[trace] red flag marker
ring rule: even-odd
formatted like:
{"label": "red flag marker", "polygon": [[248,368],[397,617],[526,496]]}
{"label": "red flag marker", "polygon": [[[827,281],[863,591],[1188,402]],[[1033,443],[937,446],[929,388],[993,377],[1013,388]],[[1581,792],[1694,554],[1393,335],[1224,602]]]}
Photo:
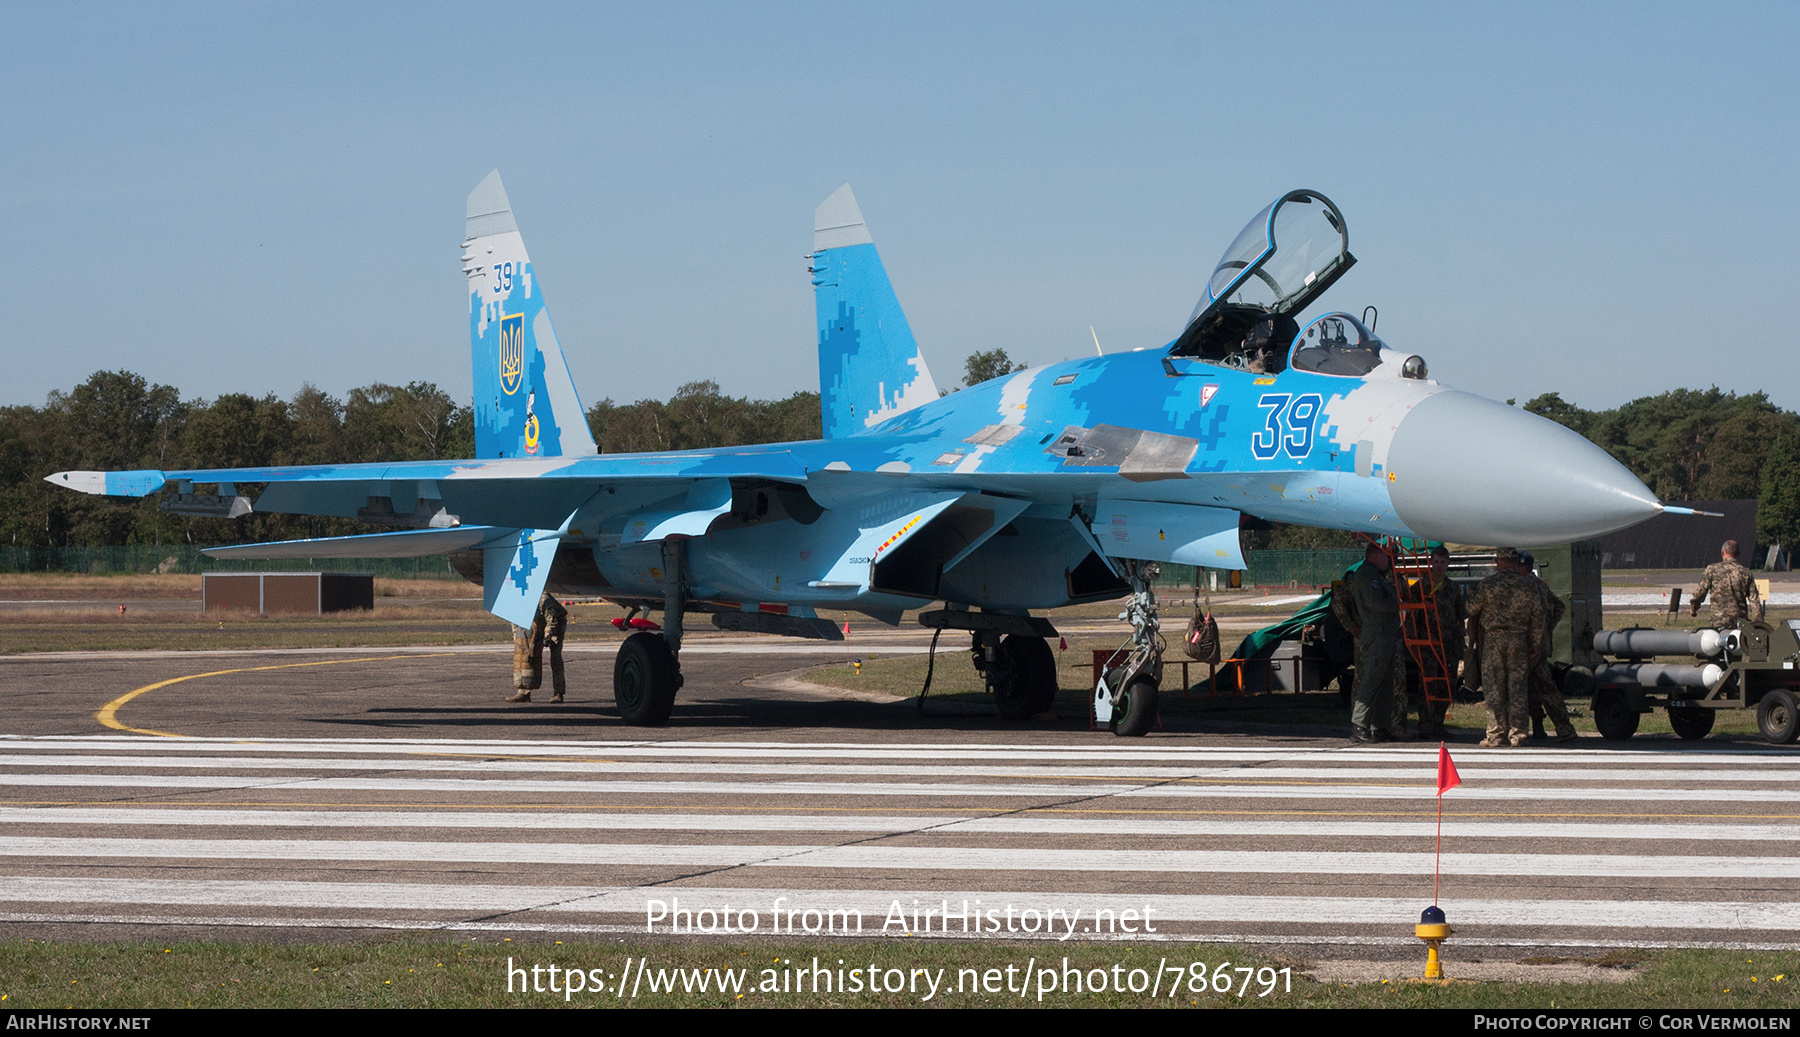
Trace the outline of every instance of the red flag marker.
{"label": "red flag marker", "polygon": [[1069,648],[1065,637],[1059,637],[1059,650],[1065,651]]}
{"label": "red flag marker", "polygon": [[850,625],[848,620],[846,620],[843,625],[842,632],[847,636],[850,632]]}
{"label": "red flag marker", "polygon": [[1444,744],[1440,743],[1440,749],[1437,767],[1437,794],[1440,798],[1444,793],[1461,784],[1460,776]]}
{"label": "red flag marker", "polygon": [[1438,807],[1436,849],[1436,860],[1434,864],[1434,884],[1433,905],[1439,902],[1438,892],[1441,873],[1441,854],[1443,798],[1444,793],[1460,785],[1461,779],[1445,744],[1441,742],[1437,766],[1437,795]]}

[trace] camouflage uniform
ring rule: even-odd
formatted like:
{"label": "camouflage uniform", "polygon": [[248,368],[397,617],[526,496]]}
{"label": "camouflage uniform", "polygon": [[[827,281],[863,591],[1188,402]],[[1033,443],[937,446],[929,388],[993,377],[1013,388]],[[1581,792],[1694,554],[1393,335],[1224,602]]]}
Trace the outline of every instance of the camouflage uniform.
{"label": "camouflage uniform", "polygon": [[545,593],[541,598],[531,629],[514,626],[514,686],[520,691],[508,701],[530,702],[530,692],[542,686],[543,650],[549,648],[553,693],[550,702],[562,702],[566,689],[562,650],[568,615],[567,611],[555,597]]}
{"label": "camouflage uniform", "polygon": [[1554,628],[1566,612],[1566,605],[1541,579],[1532,576],[1540,591],[1540,598],[1545,611],[1545,624],[1540,645],[1540,655],[1533,667],[1530,685],[1530,713],[1535,732],[1540,727],[1546,715],[1554,723],[1559,741],[1574,737],[1575,732],[1565,705],[1560,688],[1553,677],[1550,664]]}
{"label": "camouflage uniform", "polygon": [[1534,654],[1540,649],[1544,626],[1544,604],[1533,577],[1504,569],[1479,583],[1468,604],[1468,618],[1479,634],[1481,675],[1489,716],[1488,732],[1483,746],[1522,745],[1528,734],[1528,691]]}
{"label": "camouflage uniform", "polygon": [[1384,730],[1396,736],[1405,734],[1406,705],[1399,609],[1390,572],[1384,572],[1365,562],[1349,573],[1349,590],[1361,631],[1358,641],[1357,677],[1352,714],[1352,727]]}
{"label": "camouflage uniform", "polygon": [[1702,580],[1691,602],[1690,613],[1697,614],[1699,605],[1712,595],[1711,624],[1717,628],[1737,626],[1746,616],[1753,621],[1761,621],[1764,616],[1764,605],[1751,572],[1737,561],[1723,560],[1707,567]]}

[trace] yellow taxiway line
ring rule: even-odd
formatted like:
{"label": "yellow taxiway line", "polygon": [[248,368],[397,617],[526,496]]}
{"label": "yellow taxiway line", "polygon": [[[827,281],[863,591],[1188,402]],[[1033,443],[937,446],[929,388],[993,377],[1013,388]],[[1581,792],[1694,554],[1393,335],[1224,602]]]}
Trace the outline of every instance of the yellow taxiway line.
{"label": "yellow taxiway line", "polygon": [[123,706],[145,693],[186,681],[215,676],[290,668],[332,665],[377,661],[441,657],[458,653],[445,653],[419,654],[409,653],[404,655],[328,660],[219,670],[181,676],[157,682],[137,688],[105,704],[94,714],[94,718],[104,726],[124,732],[174,738],[187,737],[176,733],[130,727],[118,719],[117,713]]}

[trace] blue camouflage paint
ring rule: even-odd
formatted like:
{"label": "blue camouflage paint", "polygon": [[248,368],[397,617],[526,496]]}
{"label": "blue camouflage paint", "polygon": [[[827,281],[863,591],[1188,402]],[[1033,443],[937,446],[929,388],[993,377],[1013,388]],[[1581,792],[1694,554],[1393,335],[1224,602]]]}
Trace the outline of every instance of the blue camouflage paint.
{"label": "blue camouflage paint", "polygon": [[815,253],[812,266],[818,332],[821,408],[825,439],[839,439],[860,433],[883,420],[880,415],[899,412],[929,379],[915,340],[873,243],[826,249]]}
{"label": "blue camouflage paint", "polygon": [[[499,294],[479,291],[470,292],[470,323],[476,452],[478,458],[557,457],[563,454],[561,425],[565,417],[557,414],[548,385],[546,352],[539,343],[540,331],[550,326],[542,291],[529,261],[510,278],[510,290]],[[516,372],[503,362],[515,349],[520,355]],[[537,418],[535,445],[528,435],[528,418]],[[585,421],[585,415],[576,414],[574,420]]]}
{"label": "blue camouflage paint", "polygon": [[138,470],[136,471],[112,472],[105,473],[105,494],[111,496],[143,497],[162,489],[166,479],[163,472],[154,470]]}
{"label": "blue camouflage paint", "polygon": [[[495,614],[526,626],[559,551],[586,551],[603,581],[577,591],[648,605],[662,601],[661,537],[687,536],[689,595],[718,608],[753,610],[763,603],[860,608],[882,616],[918,603],[925,592],[877,587],[881,560],[899,558],[921,529],[960,510],[956,548],[937,560],[943,600],[1014,610],[1053,607],[1069,599],[1068,573],[1088,558],[1099,508],[1154,526],[1154,538],[1131,534],[1132,551],[1180,550],[1193,559],[1236,557],[1228,543],[1234,515],[1368,532],[1419,535],[1395,511],[1391,447],[1414,406],[1444,390],[1434,382],[1399,379],[1388,362],[1363,377],[1290,369],[1271,375],[1170,355],[1169,347],[1090,357],[1017,373],[937,399],[923,358],[847,187],[816,214],[814,269],[825,440],[658,454],[593,456],[581,414],[559,414],[550,397],[579,412],[561,355],[530,263],[520,263],[495,293],[478,265],[497,248],[523,249],[509,228],[473,242],[471,277],[491,290],[470,292],[478,459],[260,469],[62,474],[63,484],[88,491],[145,496],[171,481],[269,483],[258,509],[353,517],[372,496],[401,500],[429,481],[455,520],[496,529],[475,548],[484,551],[484,601]],[[511,221],[496,175],[482,201]],[[1456,427],[1440,406],[1415,428]],[[536,454],[525,451],[527,418],[538,419]],[[1445,463],[1422,451],[1414,470]],[[990,511],[992,522],[968,521],[969,509]],[[1540,505],[1521,499],[1521,515]]]}

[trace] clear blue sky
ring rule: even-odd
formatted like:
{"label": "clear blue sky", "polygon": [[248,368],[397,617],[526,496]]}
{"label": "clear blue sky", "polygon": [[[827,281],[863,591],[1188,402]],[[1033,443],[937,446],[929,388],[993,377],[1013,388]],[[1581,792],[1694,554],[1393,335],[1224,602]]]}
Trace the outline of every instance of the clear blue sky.
{"label": "clear blue sky", "polygon": [[850,181],[939,383],[956,382],[969,352],[997,347],[1033,365],[1091,353],[1090,324],[1108,350],[1161,345],[1178,333],[1218,256],[1251,213],[1292,186],[1323,190],[1345,211],[1359,265],[1322,300],[1323,309],[1378,307],[1383,338],[1427,358],[1440,381],[1503,400],[1552,390],[1592,408],[1681,387],[1766,390],[1780,406],[1800,409],[1791,298],[1800,278],[1800,74],[1793,54],[1800,5],[904,4],[245,4],[14,4],[0,46],[0,182],[12,317],[0,324],[1,404],[36,403],[102,369],[129,368],[193,397],[427,380],[468,396],[466,297],[457,259],[465,195],[490,168],[500,167],[584,401],[665,398],[682,382],[710,377],[731,394],[765,398],[817,387],[813,309],[805,268],[813,207]]}

